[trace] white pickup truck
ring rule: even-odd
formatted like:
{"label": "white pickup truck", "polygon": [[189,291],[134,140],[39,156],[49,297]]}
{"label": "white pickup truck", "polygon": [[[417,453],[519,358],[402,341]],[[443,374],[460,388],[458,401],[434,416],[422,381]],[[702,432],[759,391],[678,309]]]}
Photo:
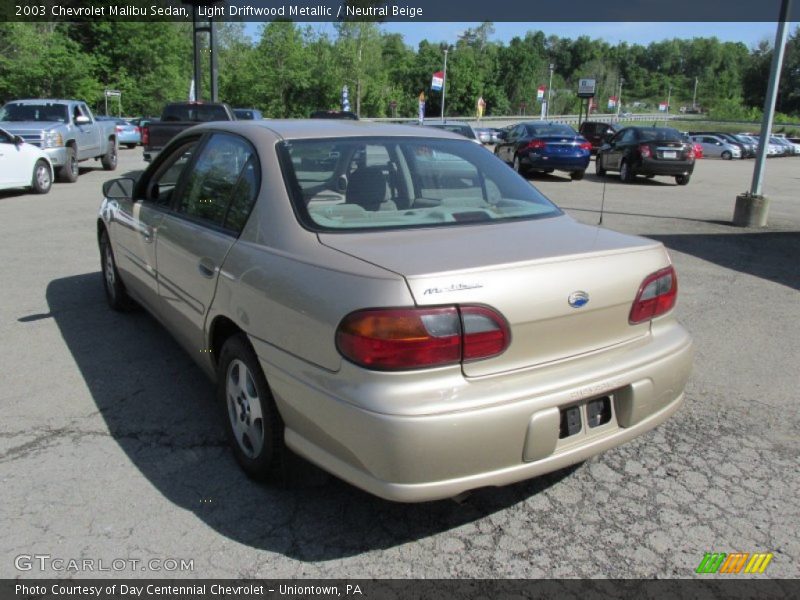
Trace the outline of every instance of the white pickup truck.
{"label": "white pickup truck", "polygon": [[79,162],[91,159],[100,160],[104,169],[110,171],[116,169],[118,157],[118,144],[114,121],[97,121],[84,101],[72,100],[49,99],[27,99],[9,101],[0,110],[0,126],[12,135],[19,136],[26,142],[44,149],[62,181],[75,182],[79,175]]}

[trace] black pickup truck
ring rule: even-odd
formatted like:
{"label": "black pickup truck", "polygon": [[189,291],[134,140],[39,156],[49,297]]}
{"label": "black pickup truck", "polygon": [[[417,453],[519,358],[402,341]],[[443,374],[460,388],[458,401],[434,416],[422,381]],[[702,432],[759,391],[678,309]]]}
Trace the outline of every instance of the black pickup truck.
{"label": "black pickup truck", "polygon": [[230,106],[223,103],[179,102],[167,104],[162,113],[160,121],[151,123],[142,129],[142,144],[144,148],[144,160],[150,162],[173,137],[183,130],[202,122],[237,120]]}

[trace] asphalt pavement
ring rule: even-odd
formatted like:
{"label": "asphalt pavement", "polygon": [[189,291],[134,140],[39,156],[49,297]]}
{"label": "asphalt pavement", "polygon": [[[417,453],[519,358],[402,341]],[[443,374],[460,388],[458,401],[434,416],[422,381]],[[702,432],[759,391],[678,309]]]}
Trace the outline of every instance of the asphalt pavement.
{"label": "asphalt pavement", "polygon": [[[480,490],[461,500],[405,506],[380,500],[298,462],[296,473],[281,486],[252,483],[237,467],[224,439],[223,418],[206,378],[164,330],[147,313],[118,314],[108,310],[103,296],[94,220],[104,179],[145,168],[139,150],[122,150],[119,169],[112,174],[89,162],[76,184],[56,183],[48,196],[0,191],[0,337],[3,347],[0,410],[0,577],[96,576],[434,578],[691,577],[706,552],[772,552],[774,556],[762,578],[800,577],[800,506],[798,389],[800,385],[800,157],[769,160],[765,192],[772,200],[768,228],[751,231],[731,226],[735,196],[748,188],[754,162],[700,160],[690,185],[681,188],[665,177],[624,185],[613,175],[604,182],[589,173],[582,182],[552,174],[530,180],[579,221],[597,224],[605,190],[603,226],[660,239],[670,250],[679,275],[679,318],[696,339],[696,360],[684,407],[667,423],[632,442],[565,471],[501,489]],[[35,555],[93,561],[93,569],[72,573],[18,559]],[[193,562],[183,571],[169,560]]]}

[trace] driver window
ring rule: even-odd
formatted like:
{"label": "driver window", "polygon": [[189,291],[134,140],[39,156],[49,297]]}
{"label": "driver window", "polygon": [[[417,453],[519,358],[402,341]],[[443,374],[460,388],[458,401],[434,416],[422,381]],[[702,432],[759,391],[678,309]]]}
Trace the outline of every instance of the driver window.
{"label": "driver window", "polygon": [[178,148],[162,165],[146,185],[145,199],[153,202],[161,206],[170,206],[173,193],[186,166],[190,163],[199,140],[194,140]]}
{"label": "driver window", "polygon": [[622,136],[620,141],[624,143],[632,142],[636,142],[636,130],[630,129],[624,132]]}

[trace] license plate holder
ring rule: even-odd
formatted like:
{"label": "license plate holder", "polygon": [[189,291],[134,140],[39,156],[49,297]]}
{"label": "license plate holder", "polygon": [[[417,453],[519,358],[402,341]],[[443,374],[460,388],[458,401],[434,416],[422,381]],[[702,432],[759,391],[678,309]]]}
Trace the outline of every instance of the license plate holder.
{"label": "license plate holder", "polygon": [[676,159],[677,157],[677,152],[675,151],[663,151],[661,156],[665,159]]}

